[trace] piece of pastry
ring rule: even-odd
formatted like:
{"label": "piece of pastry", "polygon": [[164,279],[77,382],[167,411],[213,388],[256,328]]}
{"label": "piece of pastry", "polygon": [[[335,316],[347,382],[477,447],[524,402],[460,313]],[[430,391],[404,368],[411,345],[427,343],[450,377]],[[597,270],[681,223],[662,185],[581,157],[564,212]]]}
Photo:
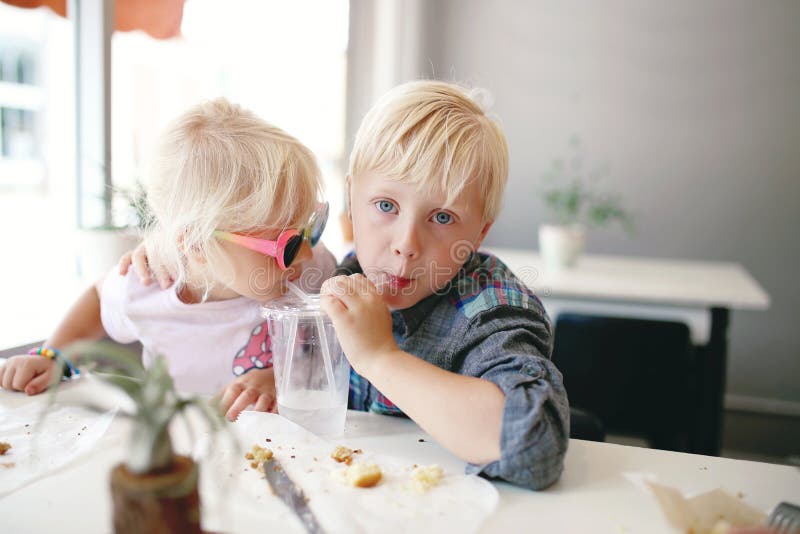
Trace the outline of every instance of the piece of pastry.
{"label": "piece of pastry", "polygon": [[349,448],[340,445],[335,447],[331,454],[331,458],[337,462],[346,464],[350,465],[352,461],[353,450]]}
{"label": "piece of pastry", "polygon": [[382,477],[382,471],[378,465],[370,463],[358,463],[345,468],[341,470],[332,472],[331,476],[340,482],[347,485],[364,488],[372,487],[378,484]]}
{"label": "piece of pastry", "polygon": [[427,491],[431,488],[437,485],[443,476],[443,470],[438,464],[433,464],[428,466],[422,466],[414,468],[411,474],[411,486],[417,493],[423,493]]}

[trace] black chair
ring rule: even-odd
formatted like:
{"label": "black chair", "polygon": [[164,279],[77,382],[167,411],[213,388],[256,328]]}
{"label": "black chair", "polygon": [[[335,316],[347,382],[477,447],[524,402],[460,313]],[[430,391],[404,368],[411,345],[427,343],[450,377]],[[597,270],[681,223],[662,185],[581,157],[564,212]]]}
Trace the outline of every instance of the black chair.
{"label": "black chair", "polygon": [[605,441],[606,434],[604,426],[601,420],[595,415],[575,407],[570,407],[570,438],[601,442]]}
{"label": "black chair", "polygon": [[691,344],[688,327],[681,323],[662,321],[599,317],[562,313],[556,323],[553,360],[563,374],[573,414],[578,413],[579,418],[571,429],[571,437],[592,432],[592,421],[584,416],[596,417],[607,432],[644,438],[652,447],[666,450],[687,451],[693,438],[692,410],[696,400],[694,349]]}

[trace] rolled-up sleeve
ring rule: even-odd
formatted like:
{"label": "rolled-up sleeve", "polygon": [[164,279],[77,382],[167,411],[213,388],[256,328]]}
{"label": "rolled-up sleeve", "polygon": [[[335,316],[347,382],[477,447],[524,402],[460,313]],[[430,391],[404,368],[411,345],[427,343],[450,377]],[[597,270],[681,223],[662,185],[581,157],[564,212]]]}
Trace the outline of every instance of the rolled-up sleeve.
{"label": "rolled-up sleeve", "polygon": [[538,310],[504,306],[499,306],[474,316],[463,332],[456,356],[463,359],[460,373],[489,380],[497,385],[505,395],[500,445],[501,455],[499,460],[483,465],[469,464],[466,472],[501,479],[531,489],[542,489],[556,482],[562,471],[569,438],[569,405],[561,374],[549,359],[552,349],[551,325],[544,314]]}

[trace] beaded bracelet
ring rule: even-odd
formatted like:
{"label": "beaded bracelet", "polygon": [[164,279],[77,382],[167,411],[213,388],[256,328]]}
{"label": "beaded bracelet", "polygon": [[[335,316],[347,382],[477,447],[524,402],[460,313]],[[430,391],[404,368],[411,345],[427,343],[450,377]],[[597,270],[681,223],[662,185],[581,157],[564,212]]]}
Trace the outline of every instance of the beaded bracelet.
{"label": "beaded bracelet", "polygon": [[28,354],[33,355],[40,355],[52,360],[58,360],[64,363],[62,380],[68,379],[72,377],[76,377],[80,375],[80,371],[74,366],[68,358],[61,354],[61,353],[58,349],[42,346],[40,347],[36,347],[29,350]]}

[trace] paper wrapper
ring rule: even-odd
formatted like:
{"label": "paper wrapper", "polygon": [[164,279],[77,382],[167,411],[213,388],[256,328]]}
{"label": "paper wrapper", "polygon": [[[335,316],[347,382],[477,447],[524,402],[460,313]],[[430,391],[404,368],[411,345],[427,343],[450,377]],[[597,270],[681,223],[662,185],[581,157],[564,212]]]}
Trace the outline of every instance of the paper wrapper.
{"label": "paper wrapper", "polygon": [[[0,441],[11,443],[11,449],[4,455],[0,456],[0,497],[12,492],[55,471],[82,459],[95,447],[98,441],[106,432],[117,410],[112,410],[99,414],[83,408],[71,406],[54,406],[46,408],[47,414],[40,427],[36,426],[41,417],[43,407],[41,403],[35,403],[16,408],[0,410]],[[43,436],[46,428],[46,440]]]}
{"label": "paper wrapper", "polygon": [[656,482],[652,476],[630,473],[625,476],[640,487],[651,493],[657,500],[663,513],[670,524],[681,532],[696,534],[725,534],[731,528],[759,527],[765,524],[766,514],[720,488],[687,497],[676,489]]}
{"label": "paper wrapper", "polygon": [[325,441],[277,415],[255,412],[244,412],[233,426],[240,442],[235,446],[219,435],[207,455],[208,440],[201,442],[196,450],[202,457],[201,482],[205,506],[219,506],[216,512],[219,524],[206,524],[204,515],[204,529],[236,531],[237,516],[258,514],[261,524],[287,527],[292,524],[296,532],[304,531],[291,511],[272,493],[263,473],[252,468],[244,456],[254,444],[271,449],[295,484],[301,487],[317,519],[326,533],[393,532],[437,533],[442,532],[476,532],[498,504],[497,490],[487,480],[457,472],[446,472],[438,485],[423,493],[418,493],[410,486],[410,475],[415,461],[381,454],[366,449],[353,456],[353,462],[368,462],[377,464],[383,470],[383,479],[373,488],[357,488],[344,485],[330,474],[346,467],[329,456],[337,444],[358,448],[357,438],[352,443],[341,440]]}

